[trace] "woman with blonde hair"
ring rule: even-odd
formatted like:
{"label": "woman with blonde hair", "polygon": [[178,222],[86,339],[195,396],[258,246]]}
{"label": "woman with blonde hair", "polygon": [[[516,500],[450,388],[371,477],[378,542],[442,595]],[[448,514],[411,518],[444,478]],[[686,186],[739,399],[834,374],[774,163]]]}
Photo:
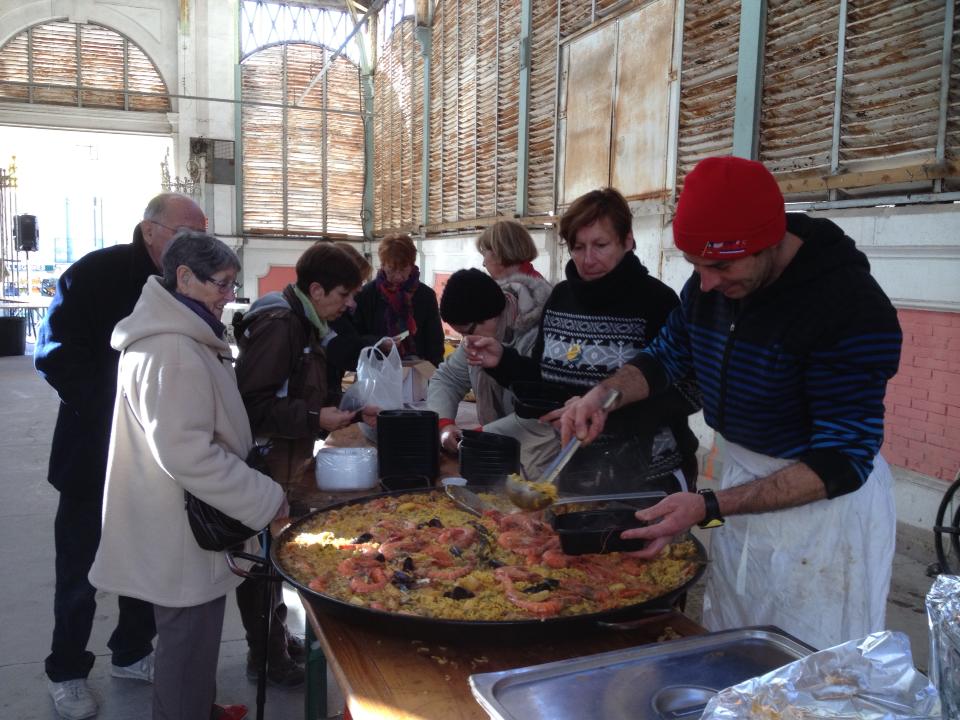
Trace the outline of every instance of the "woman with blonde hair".
{"label": "woman with blonde hair", "polygon": [[[500,220],[485,229],[476,241],[476,247],[483,257],[483,265],[492,278],[497,281],[504,293],[515,300],[516,309],[515,326],[517,334],[521,336],[538,327],[543,308],[552,290],[550,283],[533,267],[532,262],[539,253],[529,233],[523,225],[513,220]],[[528,356],[533,346],[532,338],[529,343],[517,347],[518,352]]]}
{"label": "woman with blonde hair", "polygon": [[352,318],[359,334],[395,337],[406,331],[410,334],[397,343],[401,358],[426,360],[438,367],[443,358],[444,340],[436,294],[431,288],[420,282],[420,271],[416,264],[416,248],[409,235],[395,234],[384,237],[378,248],[380,268],[374,280],[366,284],[356,296],[356,310]]}

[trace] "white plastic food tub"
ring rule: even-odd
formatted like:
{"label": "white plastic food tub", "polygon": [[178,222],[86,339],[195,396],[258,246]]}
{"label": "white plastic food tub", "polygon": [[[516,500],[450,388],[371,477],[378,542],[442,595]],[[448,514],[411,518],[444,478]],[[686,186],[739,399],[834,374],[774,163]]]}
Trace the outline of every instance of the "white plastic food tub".
{"label": "white plastic food tub", "polygon": [[348,448],[324,447],[317,452],[316,459],[315,477],[318,489],[330,491],[348,491],[372,489],[378,486],[378,467],[377,450],[373,448]]}

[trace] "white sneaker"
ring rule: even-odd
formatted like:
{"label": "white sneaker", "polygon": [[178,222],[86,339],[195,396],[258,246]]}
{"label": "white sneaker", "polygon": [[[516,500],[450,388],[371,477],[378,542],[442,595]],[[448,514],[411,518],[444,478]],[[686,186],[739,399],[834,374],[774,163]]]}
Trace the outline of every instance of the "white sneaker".
{"label": "white sneaker", "polygon": [[87,684],[86,679],[82,678],[59,682],[47,681],[48,690],[53,700],[56,710],[60,717],[66,720],[79,720],[96,716],[98,709],[97,704],[92,693]]}
{"label": "white sneaker", "polygon": [[127,666],[111,665],[111,675],[116,678],[125,679],[139,680],[147,682],[153,682],[154,674],[154,652],[152,652],[139,661]]}

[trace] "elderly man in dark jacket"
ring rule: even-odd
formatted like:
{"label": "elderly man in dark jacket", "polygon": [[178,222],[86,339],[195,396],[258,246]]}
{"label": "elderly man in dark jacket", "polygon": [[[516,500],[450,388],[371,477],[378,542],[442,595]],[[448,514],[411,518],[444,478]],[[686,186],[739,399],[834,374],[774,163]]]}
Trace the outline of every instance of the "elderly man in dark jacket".
{"label": "elderly man in dark jacket", "polygon": [[[96,656],[86,649],[96,608],[95,591],[87,577],[100,540],[102,499],[117,380],[118,354],[109,343],[116,322],[130,314],[148,277],[158,272],[161,254],[178,229],[206,230],[205,212],[189,197],[165,192],[149,201],[142,221],[135,227],[132,242],[91,252],[69,267],[58,280],[56,293],[40,331],[34,357],[36,369],[57,392],[61,402],[52,442],[48,480],[61,493],[55,522],[56,578],[54,605],[55,620],[51,651],[45,661],[50,693],[61,718],[83,718],[95,715],[98,708],[86,682]],[[118,625],[107,643],[112,652],[113,676],[150,681],[152,677],[152,641],[155,629],[152,604],[120,596]]]}

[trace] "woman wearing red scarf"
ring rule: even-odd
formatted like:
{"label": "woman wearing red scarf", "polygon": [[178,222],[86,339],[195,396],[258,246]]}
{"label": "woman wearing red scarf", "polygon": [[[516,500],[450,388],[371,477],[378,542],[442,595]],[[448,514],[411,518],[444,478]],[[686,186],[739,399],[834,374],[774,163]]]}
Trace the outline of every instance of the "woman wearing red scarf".
{"label": "woman wearing red scarf", "polygon": [[381,267],[373,281],[366,284],[356,296],[356,310],[352,318],[360,334],[394,337],[408,330],[410,335],[397,344],[402,359],[422,359],[438,366],[443,359],[444,339],[436,294],[430,287],[421,283],[419,268],[415,265],[416,247],[408,235],[397,234],[384,237],[379,246],[378,253]]}

